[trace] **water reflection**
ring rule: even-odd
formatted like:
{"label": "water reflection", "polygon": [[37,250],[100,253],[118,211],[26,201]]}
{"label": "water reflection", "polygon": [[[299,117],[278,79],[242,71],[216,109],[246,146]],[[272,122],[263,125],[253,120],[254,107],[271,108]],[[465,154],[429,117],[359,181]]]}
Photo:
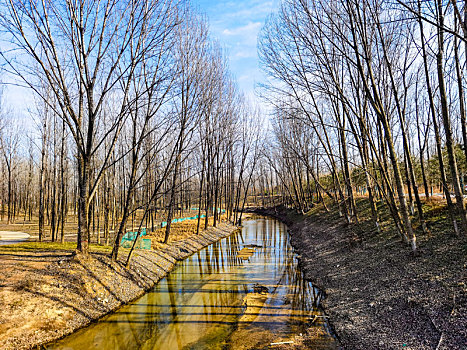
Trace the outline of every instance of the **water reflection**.
{"label": "water reflection", "polygon": [[[133,303],[124,307],[96,324],[79,331],[48,348],[53,349],[210,349],[239,348],[239,343],[244,348],[267,344],[272,341],[283,340],[304,330],[304,326],[317,311],[315,307],[319,299],[318,291],[308,282],[303,279],[287,237],[285,225],[273,219],[259,217],[245,222],[242,230],[202,250],[179,263],[173,271],[156,285],[154,289]],[[260,294],[252,292],[255,286],[266,286],[268,293]],[[248,249],[248,256],[238,257],[241,249]]]}

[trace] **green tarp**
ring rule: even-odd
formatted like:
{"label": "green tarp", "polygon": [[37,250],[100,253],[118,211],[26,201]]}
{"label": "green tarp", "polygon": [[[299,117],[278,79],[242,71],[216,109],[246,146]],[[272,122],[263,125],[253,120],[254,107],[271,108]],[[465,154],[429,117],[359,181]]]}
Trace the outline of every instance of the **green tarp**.
{"label": "green tarp", "polygon": [[[133,243],[137,237],[138,232],[127,232],[123,237],[120,244],[122,248],[131,248],[133,245]],[[136,249],[151,249],[151,240],[149,239],[144,239],[140,238],[137,242],[135,246]],[[145,236],[147,233],[145,227],[141,232],[140,237]]]}

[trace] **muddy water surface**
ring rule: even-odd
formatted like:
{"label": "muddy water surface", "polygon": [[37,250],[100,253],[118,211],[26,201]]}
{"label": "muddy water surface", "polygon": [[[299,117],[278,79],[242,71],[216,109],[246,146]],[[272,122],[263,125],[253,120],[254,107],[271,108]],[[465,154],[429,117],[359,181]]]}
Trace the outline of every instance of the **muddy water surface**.
{"label": "muddy water surface", "polygon": [[50,349],[228,349],[270,348],[272,343],[300,341],[300,333],[304,333],[311,323],[315,326],[318,337],[306,344],[316,349],[335,349],[334,339],[330,336],[321,313],[315,307],[320,297],[318,292],[310,283],[303,280],[288,239],[285,225],[271,218],[256,217],[244,222],[243,229],[178,263],[173,271],[144,296],[98,322],[73,334],[54,344],[50,345]]}

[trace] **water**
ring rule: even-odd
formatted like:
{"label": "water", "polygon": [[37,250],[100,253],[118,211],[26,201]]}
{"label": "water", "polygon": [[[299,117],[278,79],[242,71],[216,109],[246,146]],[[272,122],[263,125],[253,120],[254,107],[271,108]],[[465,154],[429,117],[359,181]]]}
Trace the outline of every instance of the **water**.
{"label": "water", "polygon": [[[276,220],[263,217],[256,217],[245,222],[242,230],[220,241],[209,246],[178,264],[172,272],[144,296],[94,324],[77,332],[50,346],[50,349],[227,349],[263,348],[273,342],[294,341],[294,335],[304,332],[312,319],[319,335],[313,344],[316,349],[334,349],[334,340],[329,334],[322,317],[316,306],[319,301],[319,292],[308,282],[303,279],[288,239],[285,225]],[[258,293],[262,287],[264,293]]]}

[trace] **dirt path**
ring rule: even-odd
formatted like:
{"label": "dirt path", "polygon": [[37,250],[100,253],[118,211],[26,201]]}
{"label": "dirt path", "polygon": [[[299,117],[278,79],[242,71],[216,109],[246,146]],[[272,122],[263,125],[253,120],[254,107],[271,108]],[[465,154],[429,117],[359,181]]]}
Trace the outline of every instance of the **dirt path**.
{"label": "dirt path", "polygon": [[130,269],[123,268],[128,250],[124,249],[118,263],[112,263],[109,258],[109,254],[104,252],[95,252],[87,256],[75,255],[71,251],[61,250],[20,249],[20,245],[0,249],[0,350],[27,349],[57,339],[82,327],[142,295],[171,270],[177,261],[183,259],[204,247],[232,233],[237,228],[227,224],[221,224],[216,228],[210,228],[198,236],[194,236],[165,245],[159,245],[157,250],[138,250],[133,259]]}
{"label": "dirt path", "polygon": [[460,238],[444,235],[419,237],[419,252],[415,257],[396,236],[384,239],[377,235],[364,235],[358,239],[345,225],[327,220],[324,214],[307,217],[296,215],[285,209],[260,211],[281,218],[290,228],[292,243],[301,256],[301,263],[305,276],[327,293],[324,307],[344,349],[467,349],[467,237]]}

